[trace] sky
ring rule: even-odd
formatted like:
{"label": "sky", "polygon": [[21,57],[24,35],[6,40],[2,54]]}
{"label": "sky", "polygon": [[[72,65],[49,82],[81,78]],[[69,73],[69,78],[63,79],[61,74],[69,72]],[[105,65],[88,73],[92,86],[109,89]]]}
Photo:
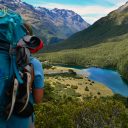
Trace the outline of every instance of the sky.
{"label": "sky", "polygon": [[96,21],[102,17],[106,16],[108,13],[116,9],[127,2],[128,0],[21,0],[23,1],[33,5],[37,7],[39,6],[41,7],[45,7],[49,9],[57,8],[62,9],[66,9],[71,10],[75,12],[80,15],[81,15],[82,18],[89,23],[92,24]]}

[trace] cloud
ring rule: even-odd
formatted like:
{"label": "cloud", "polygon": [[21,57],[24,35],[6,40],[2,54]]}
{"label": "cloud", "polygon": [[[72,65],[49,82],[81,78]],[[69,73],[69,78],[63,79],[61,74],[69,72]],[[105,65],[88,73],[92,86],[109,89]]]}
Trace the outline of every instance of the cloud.
{"label": "cloud", "polygon": [[100,17],[96,18],[98,17],[85,16],[81,17],[87,22],[91,24],[92,24],[96,21],[98,21],[96,20],[102,17]]}
{"label": "cloud", "polygon": [[[69,5],[54,3],[49,3],[45,2],[39,5],[37,3],[35,6],[45,7],[49,9],[57,8],[62,9],[66,9],[71,10],[77,13],[83,17],[86,21],[92,24],[93,23],[100,18],[106,15],[112,11],[116,9],[120,6],[124,4],[127,1],[125,0],[106,0],[107,2],[111,2],[112,4],[117,3],[112,7],[108,7],[97,5],[91,5],[93,6],[85,5],[81,5],[83,6],[77,5],[79,6],[73,5]],[[92,14],[97,14],[97,16],[92,16]]]}
{"label": "cloud", "polygon": [[87,22],[91,24],[92,24],[96,21],[102,17],[106,16],[106,14],[102,15],[104,14],[98,14],[100,15],[95,14],[91,15],[93,14],[86,14],[88,15],[83,15],[82,18]]}
{"label": "cloud", "polygon": [[85,6],[87,5],[81,6],[67,5],[61,4],[49,3],[45,3],[41,5],[35,5],[38,6],[45,7],[51,9],[55,8],[64,9],[72,10],[81,15],[90,14],[98,13],[99,14],[105,14],[113,10],[115,8],[109,8],[101,6]]}

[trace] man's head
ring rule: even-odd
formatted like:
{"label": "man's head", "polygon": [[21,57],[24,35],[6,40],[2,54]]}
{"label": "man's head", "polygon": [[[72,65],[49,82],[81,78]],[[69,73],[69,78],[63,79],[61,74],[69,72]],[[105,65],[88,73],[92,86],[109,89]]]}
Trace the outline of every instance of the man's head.
{"label": "man's head", "polygon": [[35,53],[42,49],[44,45],[42,40],[39,38],[35,36],[33,36],[32,26],[30,24],[26,23],[24,23],[24,27],[26,28],[27,32],[27,36],[24,37],[24,40],[31,53]]}

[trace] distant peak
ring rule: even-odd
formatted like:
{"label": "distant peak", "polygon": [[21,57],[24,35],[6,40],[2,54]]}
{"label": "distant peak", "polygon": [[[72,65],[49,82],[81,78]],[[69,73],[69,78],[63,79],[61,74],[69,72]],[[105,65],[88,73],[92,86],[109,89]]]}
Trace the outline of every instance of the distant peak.
{"label": "distant peak", "polygon": [[55,9],[51,9],[54,10],[58,10],[58,8],[53,8]]}

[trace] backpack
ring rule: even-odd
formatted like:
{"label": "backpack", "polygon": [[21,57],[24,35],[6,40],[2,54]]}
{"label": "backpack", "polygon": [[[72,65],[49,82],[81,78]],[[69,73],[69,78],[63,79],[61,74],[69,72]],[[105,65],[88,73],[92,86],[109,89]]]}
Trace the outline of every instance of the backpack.
{"label": "backpack", "polygon": [[[16,99],[18,97],[20,97],[20,93],[18,93],[18,89],[25,87],[26,82],[30,83],[31,75],[28,71],[25,71],[25,67],[29,66],[29,61],[30,51],[25,47],[17,47],[17,45],[20,39],[22,39],[27,33],[27,31],[23,24],[24,22],[20,15],[17,13],[10,10],[3,6],[2,5],[0,12],[0,64],[0,89],[0,118],[4,119],[3,118],[8,120],[12,114],[15,107]],[[19,53],[20,55],[24,54],[25,59],[22,60],[22,62],[18,62],[18,58],[17,60]],[[25,100],[27,100],[26,104],[23,106],[22,107],[20,111],[23,111],[26,107],[28,104],[28,98]],[[24,65],[19,65],[22,63],[24,63]]]}

